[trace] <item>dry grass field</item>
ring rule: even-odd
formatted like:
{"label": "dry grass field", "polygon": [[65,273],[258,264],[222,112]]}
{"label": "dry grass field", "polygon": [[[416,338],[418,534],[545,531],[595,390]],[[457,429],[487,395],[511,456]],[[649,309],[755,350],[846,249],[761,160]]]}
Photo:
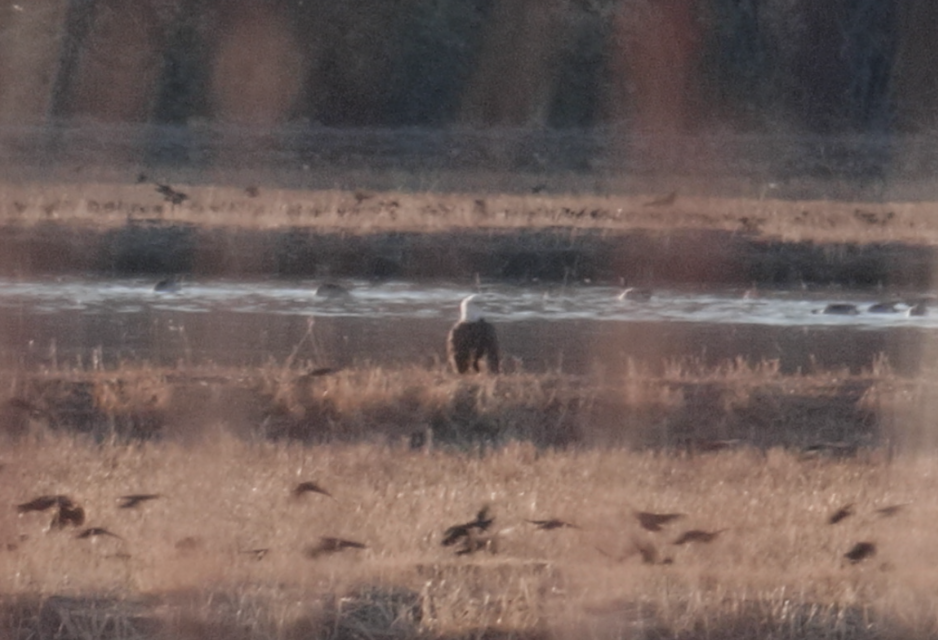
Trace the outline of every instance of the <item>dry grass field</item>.
{"label": "dry grass field", "polygon": [[938,205],[930,201],[877,202],[873,201],[775,199],[771,191],[752,197],[705,197],[673,191],[663,192],[650,191],[631,195],[551,194],[499,194],[387,190],[314,190],[174,184],[170,187],[187,197],[176,205],[155,190],[155,183],[130,184],[82,182],[7,184],[0,186],[0,224],[23,226],[54,222],[92,228],[117,228],[133,220],[196,225],[209,228],[228,227],[263,229],[290,227],[313,228],[322,232],[341,231],[353,235],[386,232],[442,232],[462,229],[527,230],[564,228],[614,233],[639,229],[657,232],[698,229],[734,232],[778,240],[850,243],[889,242],[938,245]]}
{"label": "dry grass field", "polygon": [[[484,456],[395,449],[369,444],[308,447],[243,441],[221,432],[193,447],[176,443],[92,444],[65,435],[30,439],[5,449],[0,524],[4,636],[11,638],[530,638],[883,638],[930,638],[937,632],[934,520],[938,504],[934,454],[914,455],[889,460],[812,458],[781,449],[742,449],[695,455],[594,449],[551,451],[516,442]],[[66,494],[83,507],[87,517],[80,527],[52,528],[50,512],[17,514],[15,506],[42,494]],[[452,546],[440,545],[449,526],[471,522],[486,505],[493,523]],[[639,512],[684,514],[653,532],[641,527]],[[129,509],[120,508],[119,496],[144,493],[160,496]],[[301,481],[314,481],[327,493],[292,494]],[[846,555],[860,542],[872,543],[872,553],[852,560]],[[572,525],[543,530],[530,521],[559,519]],[[359,543],[361,548],[325,542],[328,537]],[[830,525],[833,514],[845,508],[846,517]]]}
{"label": "dry grass field", "polygon": [[[26,431],[9,436],[0,455],[0,556],[1,629],[9,638],[286,638],[842,638],[930,638],[937,634],[934,515],[938,506],[934,451],[920,445],[913,426],[935,389],[921,381],[897,379],[884,362],[856,377],[843,372],[781,377],[772,362],[753,367],[734,361],[709,372],[678,362],[660,377],[639,369],[616,381],[518,373],[467,381],[440,370],[357,369],[314,377],[274,365],[261,371],[57,371],[4,380],[17,393],[4,410],[27,421]],[[66,495],[85,512],[80,526],[54,525],[55,509],[21,512],[16,507],[42,495]],[[558,446],[537,446],[561,426],[585,438]],[[149,440],[119,429],[132,425],[163,425]],[[657,434],[642,446],[629,446],[618,431]],[[683,514],[655,529],[640,513]],[[444,547],[448,528],[468,524],[467,535]],[[121,496],[158,495],[125,509]],[[84,415],[86,435],[74,433]]]}

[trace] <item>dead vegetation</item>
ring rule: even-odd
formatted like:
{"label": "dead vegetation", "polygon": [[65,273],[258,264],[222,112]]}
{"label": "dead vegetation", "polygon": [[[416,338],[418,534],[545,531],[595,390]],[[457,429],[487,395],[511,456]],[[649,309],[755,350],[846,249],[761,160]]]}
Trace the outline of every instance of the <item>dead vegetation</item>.
{"label": "dead vegetation", "polygon": [[805,456],[842,457],[881,447],[889,451],[927,441],[929,432],[918,417],[935,391],[932,377],[901,378],[881,358],[868,370],[853,375],[847,370],[783,376],[776,360],[752,364],[740,359],[707,369],[697,358],[673,361],[657,374],[645,365],[631,363],[620,376],[514,372],[498,376],[455,376],[444,365],[387,367],[365,365],[310,377],[303,366],[267,366],[249,369],[181,366],[170,370],[128,364],[113,370],[64,370],[7,374],[3,382],[8,394],[0,405],[3,433],[14,439],[41,432],[84,433],[97,441],[118,440],[194,441],[220,428],[244,438],[307,443],[370,442],[414,449],[484,450],[520,440],[542,448],[624,446],[704,453],[752,446],[762,450],[779,446],[799,449]]}
{"label": "dead vegetation", "polygon": [[[930,595],[935,590],[933,533],[937,499],[933,454],[920,452],[885,460],[862,457],[816,459],[787,450],[744,448],[701,455],[617,449],[540,450],[527,443],[513,443],[483,455],[437,451],[406,452],[372,444],[299,445],[244,441],[222,432],[198,445],[146,442],[95,444],[65,433],[25,439],[4,449],[0,509],[0,628],[6,638],[181,638],[230,637],[282,639],[356,637],[434,638],[503,637],[616,637],[650,628],[662,639],[705,633],[712,638],[764,637],[821,638],[929,637],[938,626]],[[14,507],[38,492],[70,495],[86,509],[90,526],[79,533],[48,528],[44,514],[18,513]],[[339,499],[297,502],[290,494],[298,478],[314,476],[334,487]],[[116,499],[139,485],[141,477],[162,497],[137,510],[121,509]],[[654,531],[643,527],[635,513],[684,515]],[[832,527],[827,524],[833,509],[854,503],[855,514]],[[547,522],[577,523],[541,531],[530,523],[546,513],[558,515]],[[878,512],[898,503],[905,506],[888,518]],[[457,528],[463,534],[453,546],[442,546]]]}
{"label": "dead vegetation", "polygon": [[[356,368],[311,377],[291,358],[286,365],[251,370],[122,368],[6,374],[6,442],[0,461],[0,566],[0,628],[7,637],[116,638],[309,638],[614,637],[652,630],[658,638],[739,637],[821,638],[930,637],[938,623],[929,595],[938,585],[932,576],[935,499],[934,450],[922,446],[929,421],[916,413],[934,393],[932,377],[901,379],[881,360],[860,375],[837,370],[786,377],[770,360],[754,365],[738,359],[710,369],[697,360],[674,362],[657,374],[635,363],[621,378],[524,374],[460,377],[439,368]],[[84,514],[81,531],[50,526],[48,513],[29,509],[60,505],[64,499]]]}
{"label": "dead vegetation", "polygon": [[435,233],[462,229],[527,230],[563,228],[609,232],[698,230],[717,231],[795,242],[938,244],[938,229],[934,202],[850,202],[830,200],[785,200],[739,197],[708,197],[672,192],[665,198],[643,193],[638,195],[437,193],[430,191],[383,191],[369,192],[333,190],[264,189],[261,195],[238,187],[193,185],[160,185],[176,197],[172,200],[149,184],[89,183],[71,184],[7,184],[0,186],[0,225],[27,226],[55,223],[95,229],[122,228],[130,222],[174,224],[185,227],[263,229],[310,228],[323,232],[340,231],[354,236],[386,232]]}

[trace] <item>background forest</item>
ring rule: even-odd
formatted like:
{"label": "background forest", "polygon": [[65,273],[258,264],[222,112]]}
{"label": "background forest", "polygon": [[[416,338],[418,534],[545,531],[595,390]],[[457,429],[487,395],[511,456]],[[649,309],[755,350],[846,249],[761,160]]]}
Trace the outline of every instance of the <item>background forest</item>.
{"label": "background forest", "polygon": [[[775,136],[768,177],[848,178],[862,183],[927,172],[934,159],[919,136],[932,132],[938,118],[938,73],[932,36],[938,27],[938,6],[928,0],[551,0],[140,0],[34,0],[0,3],[0,123],[9,137],[11,126],[65,127],[76,122],[147,123],[149,128],[133,152],[150,162],[174,165],[204,163],[205,127],[228,126],[292,139],[288,155],[315,164],[297,141],[309,131],[404,128],[424,132],[385,150],[388,156],[424,157],[431,166],[493,167],[489,139],[480,153],[454,153],[452,139],[436,140],[433,132],[509,129],[526,140],[525,151],[499,155],[495,167],[536,171],[540,169],[695,172],[714,160],[686,150],[691,137],[722,135],[708,155],[741,157],[732,173],[764,163],[765,143],[744,142],[727,151],[727,136]],[[368,163],[380,165],[381,145],[371,140]],[[46,151],[61,152],[62,138],[50,146],[45,129]]]}

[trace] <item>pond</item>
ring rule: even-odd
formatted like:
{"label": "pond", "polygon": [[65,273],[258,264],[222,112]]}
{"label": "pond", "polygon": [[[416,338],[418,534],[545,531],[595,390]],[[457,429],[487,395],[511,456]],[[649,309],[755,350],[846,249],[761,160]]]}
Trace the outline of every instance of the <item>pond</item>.
{"label": "pond", "polygon": [[[154,279],[110,279],[74,277],[26,280],[0,278],[0,366],[31,369],[54,366],[113,367],[120,364],[252,366],[283,363],[295,350],[297,362],[320,366],[435,364],[445,359],[444,339],[464,295],[482,291],[485,314],[497,327],[508,370],[620,373],[636,362],[660,371],[666,362],[692,358],[708,366],[739,357],[752,363],[776,358],[785,373],[846,367],[856,373],[884,355],[898,372],[911,375],[922,367],[927,339],[938,334],[938,310],[927,316],[909,316],[904,312],[919,294],[875,295],[871,292],[775,290],[746,295],[740,290],[656,290],[649,301],[619,299],[620,289],[608,286],[344,281],[348,295],[317,296],[318,281],[266,281],[188,280],[172,291],[154,291]],[[829,303],[857,304],[857,315],[830,315],[819,312]],[[869,313],[870,305],[885,300],[898,302],[895,313]]]}

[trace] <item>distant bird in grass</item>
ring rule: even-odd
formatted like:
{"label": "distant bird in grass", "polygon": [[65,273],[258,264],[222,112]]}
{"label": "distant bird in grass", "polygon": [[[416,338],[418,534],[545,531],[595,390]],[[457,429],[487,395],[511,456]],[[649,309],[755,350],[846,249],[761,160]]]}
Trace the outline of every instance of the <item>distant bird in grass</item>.
{"label": "distant bird in grass", "polygon": [[673,191],[665,195],[646,202],[645,202],[643,206],[650,207],[659,207],[670,206],[674,204],[678,195],[678,191]]}
{"label": "distant bird in grass", "polygon": [[643,564],[654,565],[658,564],[665,565],[673,564],[673,560],[670,556],[659,560],[660,556],[657,547],[649,540],[633,536],[631,541],[632,547],[628,552],[621,556],[615,556],[599,547],[595,547],[601,554],[614,560],[617,562],[621,562],[636,553],[641,557]]}
{"label": "distant bird in grass", "polygon": [[102,527],[92,527],[83,530],[75,537],[78,539],[85,539],[102,536],[108,536],[123,540],[122,537]]}
{"label": "distant bird in grass", "polygon": [[145,502],[151,501],[160,498],[160,494],[131,494],[118,497],[121,502],[117,508],[124,509],[129,509],[134,508]]}
{"label": "distant bird in grass", "polygon": [[448,359],[455,370],[462,375],[471,369],[476,372],[480,371],[479,363],[484,357],[489,373],[499,373],[499,346],[494,326],[486,321],[477,303],[478,295],[474,294],[462,300],[460,307],[460,317],[449,333],[447,343]]}
{"label": "distant bird in grass", "polygon": [[270,548],[257,548],[255,549],[249,549],[241,551],[242,554],[248,555],[252,555],[255,560],[261,560],[265,558],[270,551]]}
{"label": "distant bird in grass", "polygon": [[444,546],[450,546],[459,541],[474,535],[478,532],[486,532],[494,521],[494,517],[491,517],[489,513],[489,507],[485,506],[477,513],[476,518],[472,521],[456,525],[450,527],[444,532],[443,539],[441,543]]}
{"label": "distant bird in grass", "polygon": [[68,496],[58,495],[42,495],[28,502],[17,505],[17,512],[24,513],[38,511],[44,511],[54,506],[58,506],[62,500],[69,500]]}
{"label": "distant bird in grass", "polygon": [[468,555],[484,550],[493,553],[497,553],[497,539],[493,536],[469,536],[464,539],[463,545],[456,553],[457,556]]}
{"label": "distant bird in grass", "polygon": [[293,488],[292,493],[294,497],[298,498],[307,493],[318,493],[334,499],[334,497],[325,489],[313,481],[304,481],[299,483]]}
{"label": "distant bird in grass", "polygon": [[874,511],[882,517],[890,517],[895,515],[906,508],[910,503],[901,503],[879,508]]}
{"label": "distant bird in grass", "polygon": [[552,530],[560,528],[580,528],[576,525],[559,519],[533,520],[528,519],[527,522],[535,525],[538,529],[547,531],[548,530]]}
{"label": "distant bird in grass", "polygon": [[854,514],[854,503],[849,503],[840,508],[830,515],[828,519],[828,524],[836,524]]}
{"label": "distant bird in grass", "polygon": [[322,537],[317,545],[308,546],[304,553],[309,558],[314,559],[326,554],[334,553],[350,549],[363,549],[367,548],[366,544],[355,541],[332,537]]}
{"label": "distant bird in grass", "polygon": [[84,509],[67,496],[60,494],[56,495],[46,495],[40,496],[28,502],[17,505],[18,513],[39,512],[55,508],[56,510],[49,527],[56,529],[60,529],[66,526],[80,526],[84,523],[85,517]]}
{"label": "distant bird in grass", "polygon": [[189,196],[183,192],[173,189],[170,185],[162,184],[156,184],[155,189],[159,194],[163,196],[165,200],[175,206],[182,204],[185,200],[189,199]]}
{"label": "distant bird in grass", "polygon": [[653,296],[653,292],[651,288],[633,287],[628,287],[617,296],[617,299],[623,301],[627,300],[631,301],[644,302],[650,301]]}
{"label": "distant bird in grass", "polygon": [[316,367],[318,368],[313,368],[304,373],[299,377],[304,378],[322,377],[338,373],[339,369],[332,367]]}
{"label": "distant bird in grass", "polygon": [[656,546],[650,541],[637,538],[633,538],[632,543],[634,548],[639,554],[642,559],[643,564],[653,565],[659,563],[659,553]]}
{"label": "distant bird in grass", "polygon": [[715,540],[725,529],[709,532],[707,531],[694,529],[686,531],[679,536],[673,543],[675,545],[681,545],[693,542],[705,543],[709,543]]}
{"label": "distant bird in grass", "polygon": [[856,543],[845,555],[843,556],[853,564],[858,563],[875,555],[877,551],[876,543],[864,541]]}
{"label": "distant bird in grass", "polygon": [[660,514],[641,511],[636,511],[634,514],[642,528],[652,532],[657,532],[661,531],[663,526],[677,519],[685,517],[685,514],[675,513]]}

